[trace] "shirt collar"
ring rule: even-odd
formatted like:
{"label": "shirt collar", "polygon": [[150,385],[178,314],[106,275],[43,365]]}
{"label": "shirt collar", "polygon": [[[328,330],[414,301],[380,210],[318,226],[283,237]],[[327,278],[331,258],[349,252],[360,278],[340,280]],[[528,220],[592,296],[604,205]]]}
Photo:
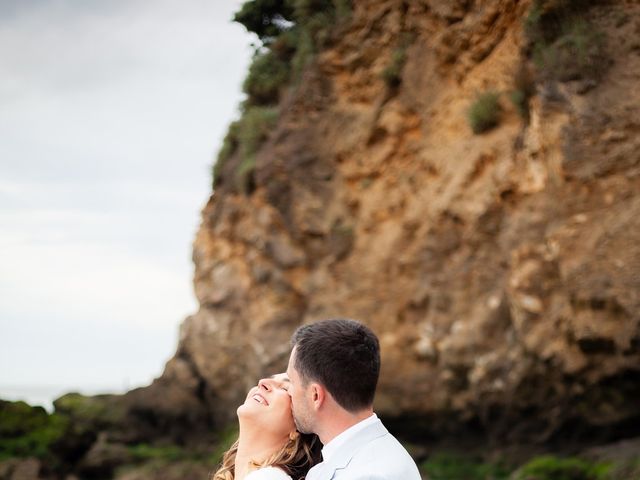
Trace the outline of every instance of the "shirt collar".
{"label": "shirt collar", "polygon": [[322,454],[323,462],[328,462],[338,449],[351,438],[366,427],[376,422],[378,418],[374,412],[372,415],[347,429],[335,437],[323,447]]}

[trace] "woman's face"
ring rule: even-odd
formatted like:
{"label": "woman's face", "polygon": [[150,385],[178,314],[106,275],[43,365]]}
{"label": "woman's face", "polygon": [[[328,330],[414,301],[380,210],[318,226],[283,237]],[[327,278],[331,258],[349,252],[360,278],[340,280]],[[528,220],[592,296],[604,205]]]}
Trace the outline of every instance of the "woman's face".
{"label": "woman's face", "polygon": [[287,390],[289,383],[287,374],[279,374],[260,380],[257,385],[249,391],[244,403],[239,407],[237,412],[240,420],[246,422],[250,422],[263,429],[278,435],[287,436],[295,429],[291,408],[291,400]]}

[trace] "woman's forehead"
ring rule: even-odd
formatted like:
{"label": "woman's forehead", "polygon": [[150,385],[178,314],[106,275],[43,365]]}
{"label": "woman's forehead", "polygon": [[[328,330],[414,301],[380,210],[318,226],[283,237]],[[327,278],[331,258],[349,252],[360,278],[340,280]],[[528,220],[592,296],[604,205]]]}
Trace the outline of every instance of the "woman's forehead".
{"label": "woman's forehead", "polygon": [[271,376],[272,379],[281,383],[289,383],[289,378],[287,374],[285,373],[279,373]]}

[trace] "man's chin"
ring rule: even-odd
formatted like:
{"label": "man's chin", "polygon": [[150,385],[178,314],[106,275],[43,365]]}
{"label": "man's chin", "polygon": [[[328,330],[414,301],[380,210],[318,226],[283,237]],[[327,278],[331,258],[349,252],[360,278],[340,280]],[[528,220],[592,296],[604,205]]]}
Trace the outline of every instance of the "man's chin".
{"label": "man's chin", "polygon": [[305,434],[309,434],[314,433],[311,428],[303,424],[294,418],[294,422],[296,426],[296,429],[301,433]]}

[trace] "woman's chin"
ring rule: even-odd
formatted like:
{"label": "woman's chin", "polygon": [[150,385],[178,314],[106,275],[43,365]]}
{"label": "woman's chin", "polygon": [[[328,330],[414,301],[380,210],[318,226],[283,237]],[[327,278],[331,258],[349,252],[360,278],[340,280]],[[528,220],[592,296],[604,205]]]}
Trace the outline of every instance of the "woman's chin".
{"label": "woman's chin", "polygon": [[252,410],[251,405],[249,405],[245,402],[238,407],[236,412],[238,417],[244,417],[249,416],[252,414]]}

